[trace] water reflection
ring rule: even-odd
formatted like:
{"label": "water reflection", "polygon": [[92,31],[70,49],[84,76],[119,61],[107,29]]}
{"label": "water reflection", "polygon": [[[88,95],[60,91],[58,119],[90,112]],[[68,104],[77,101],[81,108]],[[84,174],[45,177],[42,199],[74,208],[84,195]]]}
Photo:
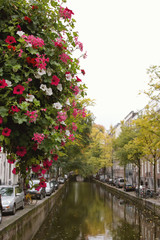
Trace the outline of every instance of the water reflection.
{"label": "water reflection", "polygon": [[153,240],[160,239],[160,222],[159,218],[153,216],[146,211],[143,211],[135,206],[121,199],[120,199],[108,192],[100,185],[95,183],[87,183],[81,182],[79,183],[71,183],[66,186],[66,190],[61,201],[58,204],[52,211],[47,219],[34,239],[35,240],[100,240]]}

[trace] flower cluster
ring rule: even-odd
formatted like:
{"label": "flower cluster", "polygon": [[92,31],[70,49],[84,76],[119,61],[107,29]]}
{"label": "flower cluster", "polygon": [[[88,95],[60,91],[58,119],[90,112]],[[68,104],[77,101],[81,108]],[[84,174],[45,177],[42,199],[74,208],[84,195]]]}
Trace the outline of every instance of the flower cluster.
{"label": "flower cluster", "polygon": [[[38,1],[37,5],[30,5],[27,0],[18,3],[15,1],[13,10],[9,13],[4,11],[0,17],[0,20],[4,22],[3,26],[0,26],[2,46],[1,57],[0,102],[0,149],[2,145],[7,150],[8,156],[8,163],[16,165],[12,172],[27,178],[31,170],[39,176],[41,176],[59,159],[59,153],[68,141],[72,141],[76,139],[77,129],[79,125],[76,123],[82,119],[80,118],[85,116],[85,111],[81,102],[75,102],[84,97],[82,93],[86,86],[82,84],[82,80],[78,75],[80,70],[79,59],[75,59],[72,54],[77,48],[83,52],[83,44],[79,42],[77,34],[73,31],[74,25],[72,21],[73,12],[66,7],[64,8],[56,1],[54,9],[50,9],[48,3],[44,1]],[[45,179],[41,177],[40,186],[45,186]],[[8,7],[4,0],[4,9]],[[85,74],[85,70],[81,70],[81,74]],[[43,18],[44,14],[50,18]],[[57,24],[53,24],[57,18]],[[87,56],[83,53],[83,57]]]}

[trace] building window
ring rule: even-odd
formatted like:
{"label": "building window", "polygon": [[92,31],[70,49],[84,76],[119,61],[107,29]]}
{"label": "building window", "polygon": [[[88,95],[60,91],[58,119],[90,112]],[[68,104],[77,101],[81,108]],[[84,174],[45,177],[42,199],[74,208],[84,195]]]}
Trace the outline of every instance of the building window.
{"label": "building window", "polygon": [[160,179],[157,179],[157,183],[159,189],[160,187]]}

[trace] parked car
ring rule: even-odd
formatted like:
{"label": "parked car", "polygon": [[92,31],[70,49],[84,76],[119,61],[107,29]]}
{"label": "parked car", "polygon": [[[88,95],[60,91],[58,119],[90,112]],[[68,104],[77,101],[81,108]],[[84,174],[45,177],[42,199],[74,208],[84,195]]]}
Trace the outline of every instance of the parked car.
{"label": "parked car", "polygon": [[46,185],[46,195],[49,196],[55,191],[55,188],[53,183],[49,182],[47,182]]}
{"label": "parked car", "polygon": [[44,187],[42,187],[38,190],[35,188],[39,185],[40,181],[41,180],[37,179],[35,180],[31,180],[29,183],[30,188],[27,190],[27,194],[28,193],[30,194],[32,198],[40,199],[40,200],[46,197],[46,188]]}
{"label": "parked car", "polygon": [[124,186],[124,178],[120,178],[116,180],[116,187],[119,188],[123,188]]}
{"label": "parked car", "polygon": [[113,185],[113,179],[111,178],[108,179],[108,184]]}
{"label": "parked car", "polygon": [[2,213],[8,213],[8,212],[13,214],[13,215],[15,214],[17,209],[22,208],[23,210],[24,206],[24,200],[25,196],[24,195],[24,191],[17,185],[0,185],[0,189],[2,205]]}
{"label": "parked car", "polygon": [[135,191],[135,186],[129,183],[125,183],[127,184],[124,184],[124,191]]}
{"label": "parked car", "polygon": [[0,225],[2,221],[2,206],[1,193],[0,194]]}
{"label": "parked car", "polygon": [[59,187],[59,183],[60,182],[56,181],[56,179],[52,179],[51,182],[51,183],[55,184],[54,185],[56,191]]}
{"label": "parked car", "polygon": [[58,180],[59,184],[64,184],[65,183],[65,179],[62,177],[58,177]]}

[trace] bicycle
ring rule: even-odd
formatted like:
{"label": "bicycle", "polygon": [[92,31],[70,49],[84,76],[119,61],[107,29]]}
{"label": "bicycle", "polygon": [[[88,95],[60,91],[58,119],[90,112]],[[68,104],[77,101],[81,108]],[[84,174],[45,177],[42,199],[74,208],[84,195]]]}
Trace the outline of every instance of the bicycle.
{"label": "bicycle", "polygon": [[36,205],[38,200],[36,199],[38,198],[33,199],[30,193],[27,193],[25,196],[25,200],[24,201],[26,205]]}

